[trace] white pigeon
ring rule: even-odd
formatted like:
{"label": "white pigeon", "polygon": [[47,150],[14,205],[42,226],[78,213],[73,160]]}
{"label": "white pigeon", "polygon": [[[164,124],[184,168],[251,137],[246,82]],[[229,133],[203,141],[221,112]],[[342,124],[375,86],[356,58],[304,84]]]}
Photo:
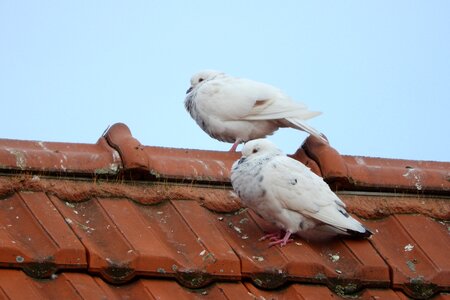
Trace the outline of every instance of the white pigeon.
{"label": "white pigeon", "polygon": [[329,187],[325,181],[300,162],[285,155],[271,142],[265,139],[256,139],[246,143],[242,150],[242,157],[233,164],[231,172],[231,182],[234,189],[245,205],[253,210],[261,217],[267,221],[272,223],[286,233],[283,238],[280,234],[270,234],[262,238],[271,237],[271,245],[279,244],[283,246],[290,241],[291,234],[325,226],[337,233],[359,237],[369,237],[372,233],[346,212],[345,205]]}
{"label": "white pigeon", "polygon": [[186,91],[185,105],[186,109],[201,128],[213,138],[225,142],[234,143],[230,151],[235,151],[239,144],[253,139],[266,137],[281,127],[289,127],[305,131],[328,143],[320,132],[303,122],[321,113],[309,111],[305,105],[294,101],[280,90],[270,85],[247,79],[233,77],[221,72],[209,70],[204,70],[193,75],[190,81],[192,86]]}

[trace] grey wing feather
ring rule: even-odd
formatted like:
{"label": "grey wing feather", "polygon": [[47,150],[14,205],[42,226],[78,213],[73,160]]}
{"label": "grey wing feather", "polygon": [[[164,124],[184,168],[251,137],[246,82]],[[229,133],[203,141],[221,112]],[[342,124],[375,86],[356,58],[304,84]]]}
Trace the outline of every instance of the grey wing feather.
{"label": "grey wing feather", "polygon": [[345,210],[345,205],[331,190],[321,177],[317,176],[305,166],[299,162],[286,156],[280,156],[271,161],[264,174],[268,183],[266,188],[272,195],[276,201],[280,201],[284,208],[295,211],[322,222],[336,227],[360,231],[364,230],[360,223],[349,216]]}

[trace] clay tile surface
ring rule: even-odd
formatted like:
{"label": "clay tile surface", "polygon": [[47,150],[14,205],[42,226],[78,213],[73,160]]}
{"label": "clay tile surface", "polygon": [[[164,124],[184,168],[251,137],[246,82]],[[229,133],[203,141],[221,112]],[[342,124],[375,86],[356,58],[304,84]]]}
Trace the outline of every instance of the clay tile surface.
{"label": "clay tile surface", "polygon": [[318,163],[322,175],[329,183],[336,183],[338,187],[346,189],[377,191],[411,192],[421,194],[425,193],[442,194],[448,194],[450,191],[450,162],[420,161],[378,158],[357,156],[341,156],[336,150],[329,146],[322,143],[313,137],[309,137],[298,152],[303,152]]}
{"label": "clay tile surface", "polygon": [[418,299],[448,299],[450,291],[450,207],[448,181],[449,163],[398,160],[342,156],[334,149],[310,137],[293,156],[324,177],[348,206],[348,211],[374,232],[370,239],[359,240],[340,238],[321,240],[297,237],[285,247],[268,247],[267,242],[258,240],[272,226],[241,205],[229,183],[230,166],[239,154],[222,152],[142,146],[125,124],[115,124],[94,144],[73,144],[4,140],[0,140],[0,299],[51,299],[55,298],[82,299],[240,299]]}
{"label": "clay tile surface", "polygon": [[140,170],[142,173],[150,175],[156,178],[171,179],[182,181],[196,181],[214,183],[228,182],[230,169],[233,162],[241,156],[237,153],[229,153],[197,150],[142,146],[139,141],[132,137],[131,132],[125,124],[118,123],[112,126],[105,135],[108,142],[120,153],[123,160],[125,170]]}
{"label": "clay tile surface", "polygon": [[121,166],[121,161],[118,152],[109,146],[104,139],[100,139],[97,144],[84,144],[62,143],[35,141],[24,141],[5,139],[0,139],[0,166],[3,172],[8,171],[31,171],[69,173],[78,173],[95,175],[110,174],[117,174]]}

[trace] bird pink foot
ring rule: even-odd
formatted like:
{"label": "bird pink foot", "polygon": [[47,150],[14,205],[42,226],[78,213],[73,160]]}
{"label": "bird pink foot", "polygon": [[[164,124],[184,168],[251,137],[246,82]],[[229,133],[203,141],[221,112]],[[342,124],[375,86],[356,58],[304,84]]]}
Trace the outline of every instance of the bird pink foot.
{"label": "bird pink foot", "polygon": [[288,243],[293,241],[293,239],[290,239],[291,233],[290,231],[286,231],[286,232],[285,236],[281,239],[278,237],[277,239],[276,237],[269,239],[272,241],[269,243],[269,247],[279,244],[281,248],[282,247],[284,246]]}
{"label": "bird pink foot", "polygon": [[263,241],[268,239],[270,240],[274,239],[278,239],[281,238],[281,232],[277,232],[273,233],[269,233],[263,236],[259,239],[259,241]]}
{"label": "bird pink foot", "polygon": [[281,247],[285,246],[288,243],[293,241],[293,239],[290,239],[290,237],[292,233],[288,231],[287,230],[283,238],[281,238],[281,232],[274,233],[270,233],[265,235],[259,239],[259,241],[263,241],[264,240],[269,239],[270,243],[269,242],[269,247],[280,244],[280,248]]}

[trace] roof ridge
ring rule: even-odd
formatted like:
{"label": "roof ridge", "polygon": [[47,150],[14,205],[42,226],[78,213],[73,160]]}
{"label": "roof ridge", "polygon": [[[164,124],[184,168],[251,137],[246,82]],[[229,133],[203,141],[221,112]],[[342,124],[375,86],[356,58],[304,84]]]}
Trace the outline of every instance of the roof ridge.
{"label": "roof ridge", "polygon": [[[96,144],[84,144],[26,141],[0,139],[0,172],[6,173],[27,172],[60,176],[69,176],[120,178],[135,180],[143,180],[216,185],[230,185],[230,170],[232,165],[239,157],[240,153],[145,146],[132,136],[130,129],[124,123],[118,123],[111,126],[99,139]],[[421,161],[342,155],[335,149],[310,135],[292,157],[305,164],[327,181],[334,190],[347,190],[422,194],[435,195],[450,195],[450,162]]]}

